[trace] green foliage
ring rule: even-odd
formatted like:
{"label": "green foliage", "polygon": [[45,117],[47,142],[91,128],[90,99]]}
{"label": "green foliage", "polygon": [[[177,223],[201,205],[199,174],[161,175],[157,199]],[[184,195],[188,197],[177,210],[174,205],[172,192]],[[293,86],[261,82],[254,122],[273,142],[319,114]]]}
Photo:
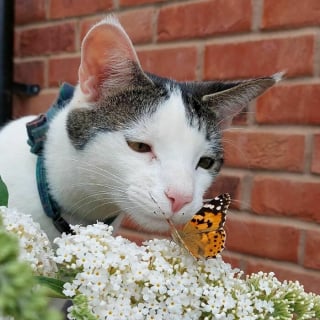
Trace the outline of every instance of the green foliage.
{"label": "green foliage", "polygon": [[8,206],[8,201],[9,197],[8,190],[5,184],[1,178],[1,175],[0,178],[0,206]]}
{"label": "green foliage", "polygon": [[59,280],[59,279],[41,276],[35,276],[36,280],[37,278],[38,283],[45,287],[47,290],[47,296],[54,298],[59,298],[66,299],[65,295],[63,293],[63,286],[65,283],[65,281]]}
{"label": "green foliage", "polygon": [[48,299],[45,294],[45,289],[39,285],[32,273],[31,267],[26,263],[18,260],[19,247],[17,238],[6,231],[3,227],[1,217],[0,220],[0,304],[0,317],[3,316],[12,317],[16,320],[40,320],[44,319],[49,320],[61,320],[62,318],[60,314],[55,311],[48,309]]}
{"label": "green foliage", "polygon": [[90,311],[87,298],[85,295],[79,294],[80,295],[76,295],[73,299],[73,307],[71,313],[71,315],[75,318],[73,319],[82,320],[96,320],[99,318],[98,317],[93,315]]}

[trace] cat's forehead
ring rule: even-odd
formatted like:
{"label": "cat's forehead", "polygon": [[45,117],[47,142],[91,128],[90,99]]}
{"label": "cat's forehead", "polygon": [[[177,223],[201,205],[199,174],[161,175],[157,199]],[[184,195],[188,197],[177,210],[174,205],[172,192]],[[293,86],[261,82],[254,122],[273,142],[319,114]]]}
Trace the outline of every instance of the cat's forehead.
{"label": "cat's forehead", "polygon": [[200,138],[206,137],[204,126],[199,125],[199,119],[191,119],[190,114],[182,96],[181,90],[177,87],[173,88],[170,88],[170,94],[167,98],[160,101],[158,103],[152,114],[146,116],[141,118],[141,122],[142,126],[146,127],[148,132],[153,134],[153,136],[163,139],[170,137],[174,137],[178,138],[183,135],[186,138],[197,133]]}
{"label": "cat's forehead", "polygon": [[142,88],[135,88],[131,91],[125,93],[121,93],[114,101],[118,98],[119,100],[110,109],[110,105],[105,108],[109,108],[108,118],[114,120],[114,125],[117,123],[118,128],[129,128],[141,125],[148,125],[149,129],[156,133],[164,135],[172,131],[177,132],[181,132],[187,128],[193,131],[197,131],[208,140],[212,140],[212,135],[215,135],[216,128],[214,114],[207,109],[201,101],[201,97],[195,94],[195,90],[185,84],[164,78],[158,78],[158,81],[154,81],[154,86]]}
{"label": "cat's forehead", "polygon": [[198,131],[198,133],[208,141],[212,141],[216,136],[216,131],[215,122],[212,114],[206,111],[206,108],[201,104],[200,97],[196,95],[193,87],[181,83],[166,79],[160,78],[153,78],[153,83],[146,86],[134,86],[113,96],[109,96],[104,99],[99,101],[93,108],[76,109],[70,112],[67,123],[68,131],[71,140],[77,148],[82,148],[97,134],[102,131],[107,131],[107,132],[136,129],[140,129],[141,134],[144,128],[148,130],[147,134],[152,130],[155,136],[167,133],[173,131],[178,134],[187,128],[191,128],[193,132]]}
{"label": "cat's forehead", "polygon": [[220,87],[213,88],[209,83],[201,82],[178,82],[174,80],[163,78],[153,75],[149,75],[156,84],[166,88],[168,98],[172,96],[181,97],[181,99],[176,99],[176,103],[184,106],[185,111],[188,122],[193,126],[197,126],[201,129],[207,130],[209,134],[216,129],[216,121],[215,114],[207,107],[205,102],[201,99],[206,95],[211,93],[215,91],[219,91]]}
{"label": "cat's forehead", "polygon": [[200,125],[200,119],[195,117],[191,118],[180,89],[179,87],[169,88],[170,92],[169,97],[164,100],[160,101],[152,114],[143,117],[125,131],[125,136],[130,140],[142,141],[152,145],[154,152],[163,159],[175,159],[175,161],[182,161],[182,163],[195,160],[199,154],[217,152],[220,148],[220,137],[217,136],[208,138],[208,133],[205,125]]}

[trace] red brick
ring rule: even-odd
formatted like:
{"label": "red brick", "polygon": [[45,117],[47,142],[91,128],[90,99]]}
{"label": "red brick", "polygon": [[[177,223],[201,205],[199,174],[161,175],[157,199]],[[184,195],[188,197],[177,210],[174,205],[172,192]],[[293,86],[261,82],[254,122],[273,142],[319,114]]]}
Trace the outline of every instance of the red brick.
{"label": "red brick", "polygon": [[35,60],[37,61],[21,62],[16,62],[14,65],[14,80],[17,82],[37,84],[41,86],[42,88],[45,84],[44,75],[45,70],[44,61],[40,60]]}
{"label": "red brick", "polygon": [[90,18],[82,20],[80,26],[80,40],[81,42],[91,27],[104,18],[102,17],[93,17],[95,18]]}
{"label": "red brick", "polygon": [[15,30],[14,33],[14,55],[15,57],[19,57],[20,55],[20,33],[22,32]]}
{"label": "red brick", "polygon": [[42,27],[21,31],[20,38],[20,52],[22,56],[36,55],[40,55],[52,53],[63,52],[71,52],[75,50],[75,23],[62,23],[62,24],[44,27]]}
{"label": "red brick", "polygon": [[226,79],[243,78],[269,75],[279,71],[285,70],[287,77],[306,75],[311,75],[313,70],[315,38],[313,34],[298,36],[292,36],[284,38],[276,38],[272,39],[232,42],[226,42],[206,45],[205,50],[204,75],[204,79]]}
{"label": "red brick", "polygon": [[311,171],[314,173],[320,174],[320,133],[314,135],[313,149],[312,162],[311,167]]}
{"label": "red brick", "polygon": [[308,268],[311,268],[320,270],[320,256],[319,252],[320,244],[320,232],[318,231],[312,230],[308,230],[306,233],[305,245],[304,260],[304,266]]}
{"label": "red brick", "polygon": [[243,108],[241,112],[234,116],[234,117],[232,121],[232,125],[239,126],[243,126],[248,125],[248,113],[249,111],[247,106]]}
{"label": "red brick", "polygon": [[125,238],[139,245],[142,245],[143,242],[149,239],[155,238],[147,234],[135,231],[131,230],[133,229],[120,228],[116,235],[120,235]]}
{"label": "red brick", "polygon": [[231,203],[233,208],[240,208],[240,195],[242,182],[243,178],[241,175],[235,176],[220,174],[216,179],[206,193],[204,198],[212,198],[220,194],[225,193],[229,193],[232,199],[232,203]]}
{"label": "red brick", "polygon": [[120,0],[120,5],[123,6],[133,6],[143,4],[147,4],[163,2],[167,1],[168,0]]}
{"label": "red brick", "polygon": [[52,104],[55,100],[57,96],[58,92],[47,91],[45,92],[40,92],[39,96],[29,97],[24,97],[14,96],[13,103],[13,118],[15,119],[27,115],[36,115],[45,112]]}
{"label": "red brick", "polygon": [[305,139],[304,135],[296,134],[268,132],[250,132],[231,130],[233,131],[226,131],[223,138],[225,150],[225,164],[228,166],[235,167],[261,169],[274,170],[283,170],[288,171],[299,172],[303,171],[304,159]]}
{"label": "red brick", "polygon": [[[153,34],[153,17],[155,12],[154,9],[147,8],[145,9],[137,10],[125,12],[118,15],[119,20],[122,25],[128,34],[130,39],[134,43],[144,43],[152,40]],[[97,18],[92,18],[82,21],[80,29],[80,39],[82,40],[92,26],[97,22],[101,20],[101,17]]]}
{"label": "red brick", "polygon": [[80,63],[80,57],[70,57],[68,58],[54,58],[49,60],[49,86],[58,86],[62,84],[60,83],[67,82],[76,85],[78,80],[78,70]]}
{"label": "red brick", "polygon": [[274,259],[288,261],[297,262],[298,258],[298,247],[300,236],[299,230],[293,227],[275,224],[274,223],[260,222],[243,218],[236,217],[233,215],[229,215],[225,227],[227,234],[226,247],[228,250]]}
{"label": "red brick", "polygon": [[142,236],[149,239],[152,238],[163,238],[165,237],[170,238],[169,232],[156,232],[145,229],[147,230],[145,230],[139,225],[132,220],[129,216],[125,216],[121,223],[121,230],[130,230],[135,231],[139,230],[140,233],[144,235]]}
{"label": "red brick", "polygon": [[165,7],[160,10],[158,21],[158,39],[162,41],[185,38],[198,37],[203,37],[220,33],[228,33],[245,31],[249,31],[251,27],[251,21],[252,9],[250,0],[210,0],[169,6]]}
{"label": "red brick", "polygon": [[269,90],[257,100],[256,111],[256,120],[260,123],[265,123],[311,124],[313,125],[320,124],[320,110],[319,106],[320,96],[320,84],[295,84],[291,85],[282,85],[273,87]]}
{"label": "red brick", "polygon": [[290,179],[283,179],[264,176],[256,176],[254,179],[252,192],[251,205],[252,208],[255,213],[265,215],[270,215],[289,216],[310,221],[320,222],[319,206],[320,192],[320,182],[305,181]]}
{"label": "red brick", "polygon": [[320,23],[320,4],[319,0],[309,0],[305,1],[297,0],[264,0],[264,9],[262,23],[262,28],[267,29],[271,28],[284,27],[304,26],[309,25],[316,25]]}
{"label": "red brick", "polygon": [[45,8],[46,2],[45,0],[27,0],[29,1],[21,0],[15,0],[15,24],[19,25],[23,24],[36,22],[40,21],[44,21],[46,18],[46,12]]}
{"label": "red brick", "polygon": [[240,259],[233,256],[229,254],[227,250],[226,250],[222,252],[223,261],[230,264],[232,267],[233,268],[240,268],[241,263]]}
{"label": "red brick", "polygon": [[55,19],[56,18],[62,18],[69,17],[86,15],[96,13],[103,11],[104,12],[109,9],[113,7],[113,0],[82,0],[80,4],[78,0],[55,0],[50,2],[50,17]]}
{"label": "red brick", "polygon": [[139,225],[134,222],[130,217],[131,216],[126,215],[122,221],[121,222],[121,228],[125,229],[138,230],[140,229]]}
{"label": "red brick", "polygon": [[181,47],[177,48],[172,48],[152,50],[144,50],[138,51],[138,55],[141,63],[144,70],[162,76],[170,77],[179,80],[195,80],[196,76],[197,58],[197,51],[196,47]]}
{"label": "red brick", "polygon": [[119,15],[120,22],[128,34],[130,38],[133,43],[143,43],[151,41],[153,36],[153,18],[155,13],[154,9],[147,8],[145,9],[137,10],[125,12]]}
{"label": "red brick", "polygon": [[319,287],[320,279],[320,273],[314,273],[306,271],[302,269],[282,266],[277,265],[279,264],[268,262],[269,261],[263,262],[256,262],[252,261],[247,264],[246,274],[256,273],[260,271],[269,273],[270,272],[274,272],[276,277],[281,281],[289,280],[294,281],[299,281],[303,285],[306,292],[313,292],[320,295],[320,285]]}

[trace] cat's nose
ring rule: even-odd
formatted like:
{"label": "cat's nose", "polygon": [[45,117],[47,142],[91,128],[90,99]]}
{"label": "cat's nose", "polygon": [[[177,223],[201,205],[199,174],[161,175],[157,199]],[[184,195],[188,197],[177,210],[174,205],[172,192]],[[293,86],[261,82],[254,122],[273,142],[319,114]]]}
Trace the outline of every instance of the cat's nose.
{"label": "cat's nose", "polygon": [[166,197],[170,200],[171,204],[171,208],[173,213],[175,213],[177,212],[188,203],[192,202],[193,198],[192,194],[183,194],[176,192],[172,191],[169,191],[165,192]]}

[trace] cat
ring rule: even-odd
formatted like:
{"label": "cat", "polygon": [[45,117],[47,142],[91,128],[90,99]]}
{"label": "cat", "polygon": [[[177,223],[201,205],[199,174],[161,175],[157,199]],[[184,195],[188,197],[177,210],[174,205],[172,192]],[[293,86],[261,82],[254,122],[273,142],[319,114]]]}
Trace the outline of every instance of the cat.
{"label": "cat", "polygon": [[[141,68],[137,54],[126,32],[114,16],[108,16],[90,29],[82,41],[78,83],[71,100],[50,122],[43,151],[44,162],[50,194],[62,210],[62,216],[71,224],[88,224],[114,216],[129,215],[136,225],[151,231],[165,231],[169,227],[163,215],[176,223],[186,223],[202,205],[204,194],[218,173],[223,162],[222,132],[229,127],[233,118],[251,101],[277,82],[281,78],[280,74],[255,79],[232,82],[179,82],[144,72]],[[34,216],[51,240],[59,235],[51,220],[44,212],[38,194],[35,171],[37,156],[31,153],[27,143],[26,124],[36,116],[27,116],[7,124],[0,132],[0,173],[10,192],[9,205]]]}

